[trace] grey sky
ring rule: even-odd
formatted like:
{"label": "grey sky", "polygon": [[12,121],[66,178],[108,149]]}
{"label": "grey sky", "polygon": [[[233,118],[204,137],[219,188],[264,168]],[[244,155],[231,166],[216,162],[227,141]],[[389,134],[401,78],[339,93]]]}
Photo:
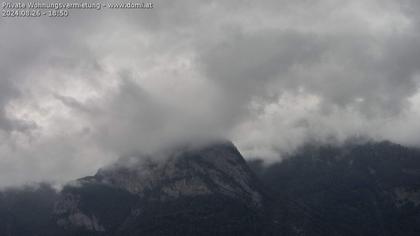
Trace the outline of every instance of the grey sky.
{"label": "grey sky", "polygon": [[60,19],[39,18],[23,19],[2,17],[0,25],[0,186],[47,180],[61,182],[94,173],[96,169],[127,153],[135,151],[151,152],[173,143],[217,137],[228,138],[235,142],[246,157],[262,157],[273,162],[310,139],[320,142],[341,142],[352,136],[366,136],[376,140],[388,139],[402,144],[420,146],[420,22],[418,1],[360,0],[341,2],[329,0],[311,1],[302,0],[260,1],[176,1],[154,1],[154,10],[72,10],[69,17]]}

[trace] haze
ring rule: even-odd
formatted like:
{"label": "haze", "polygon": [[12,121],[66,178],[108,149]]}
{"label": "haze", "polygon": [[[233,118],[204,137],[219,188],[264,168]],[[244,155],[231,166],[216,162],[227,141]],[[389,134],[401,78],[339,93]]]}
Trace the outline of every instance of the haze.
{"label": "haze", "polygon": [[220,1],[173,0],[169,1],[154,1],[154,9],[144,10],[72,10],[69,17],[59,19],[43,18],[2,18],[0,24],[0,186],[20,185],[30,182],[46,181],[59,183],[90,174],[121,156],[133,152],[153,152],[174,143],[219,138],[230,139],[237,145],[246,158],[264,158],[269,161],[279,161],[284,153],[292,152],[305,142],[339,143],[353,137],[365,137],[375,140],[388,140],[410,146],[420,146],[420,16],[420,2],[413,0],[368,0],[338,1],[326,0]]}

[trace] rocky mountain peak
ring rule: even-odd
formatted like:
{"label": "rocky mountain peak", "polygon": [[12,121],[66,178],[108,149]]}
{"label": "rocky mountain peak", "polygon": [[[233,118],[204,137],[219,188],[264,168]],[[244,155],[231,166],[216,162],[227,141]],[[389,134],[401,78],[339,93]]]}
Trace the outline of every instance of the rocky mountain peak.
{"label": "rocky mountain peak", "polygon": [[[122,158],[112,165],[101,169],[93,176],[83,178],[64,188],[61,200],[57,202],[56,207],[57,222],[64,227],[68,228],[73,226],[92,231],[104,231],[111,230],[103,225],[109,225],[101,215],[106,209],[91,209],[92,204],[86,202],[97,201],[103,199],[110,199],[117,193],[126,197],[128,202],[132,201],[122,213],[121,219],[111,221],[125,224],[117,227],[127,228],[138,223],[140,218],[145,218],[161,214],[156,212],[165,207],[165,215],[171,207],[175,212],[184,211],[187,207],[192,213],[196,211],[195,207],[210,206],[214,205],[214,208],[223,207],[222,212],[232,206],[223,206],[232,201],[235,208],[249,209],[251,211],[259,211],[263,205],[263,195],[258,181],[235,146],[230,142],[223,141],[199,146],[193,146],[184,145],[166,150],[155,155],[139,156],[130,156]],[[213,212],[213,208],[199,211],[201,215],[207,212]],[[189,204],[185,207],[186,200]]]}
{"label": "rocky mountain peak", "polygon": [[211,194],[222,194],[228,196],[240,198],[250,204],[257,205],[261,204],[261,196],[258,190],[258,183],[239,152],[231,142],[218,142],[210,145],[195,147],[181,147],[177,149],[172,149],[172,152],[160,153],[158,158],[154,159],[153,156],[139,157],[127,157],[120,160],[111,166],[99,170],[95,176],[79,180],[83,183],[84,181],[101,183],[124,189],[133,194],[155,200],[167,200],[184,196],[206,195]]}

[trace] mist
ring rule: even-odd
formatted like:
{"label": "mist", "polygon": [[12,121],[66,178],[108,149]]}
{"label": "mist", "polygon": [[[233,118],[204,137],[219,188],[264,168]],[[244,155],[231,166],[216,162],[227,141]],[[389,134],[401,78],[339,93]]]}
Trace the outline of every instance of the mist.
{"label": "mist", "polygon": [[417,1],[364,0],[341,3],[327,0],[317,1],[232,1],[228,2],[176,0],[172,1],[154,1],[154,9],[119,11],[108,10],[94,11],[72,11],[68,18],[56,19],[27,19],[3,18],[0,24],[0,137],[0,187],[12,186],[42,181],[61,183],[83,176],[94,174],[97,169],[133,152],[151,153],[174,144],[207,140],[224,139],[232,140],[246,158],[260,158],[273,162],[307,142],[341,143],[352,137],[367,137],[374,140],[389,140],[403,145],[420,146],[420,37],[418,12],[420,5]]}

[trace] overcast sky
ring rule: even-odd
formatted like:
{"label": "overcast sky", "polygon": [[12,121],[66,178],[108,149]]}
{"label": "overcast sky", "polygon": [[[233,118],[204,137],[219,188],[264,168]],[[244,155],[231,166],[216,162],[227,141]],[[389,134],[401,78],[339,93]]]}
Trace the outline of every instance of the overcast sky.
{"label": "overcast sky", "polygon": [[377,140],[387,139],[405,145],[420,146],[420,2],[415,0],[358,0],[346,1],[324,0],[221,1],[201,0],[155,0],[153,10],[71,10],[69,17],[58,19],[45,17],[35,18],[0,18],[0,187],[38,181],[54,181],[59,183],[94,173],[100,167],[127,153],[135,151],[151,152],[173,143],[217,137],[232,139],[246,158],[259,157],[274,161],[308,141],[327,142],[341,142],[350,137],[364,136]]}

